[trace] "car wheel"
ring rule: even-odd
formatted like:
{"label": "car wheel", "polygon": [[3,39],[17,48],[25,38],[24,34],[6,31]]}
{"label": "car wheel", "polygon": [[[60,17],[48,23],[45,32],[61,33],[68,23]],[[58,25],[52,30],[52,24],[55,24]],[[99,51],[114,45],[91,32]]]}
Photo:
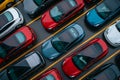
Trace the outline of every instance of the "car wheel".
{"label": "car wheel", "polygon": [[12,6],[14,3],[15,2],[11,2],[9,3],[8,3],[6,7],[8,8]]}

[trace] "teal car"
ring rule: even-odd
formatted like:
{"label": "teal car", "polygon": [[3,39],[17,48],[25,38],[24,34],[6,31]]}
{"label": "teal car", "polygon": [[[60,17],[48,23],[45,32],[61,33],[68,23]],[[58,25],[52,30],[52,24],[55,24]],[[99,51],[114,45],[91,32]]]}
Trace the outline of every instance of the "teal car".
{"label": "teal car", "polygon": [[87,24],[95,28],[99,27],[106,23],[107,21],[112,19],[113,17],[117,16],[116,13],[117,15],[120,11],[120,0],[104,0],[101,4],[97,5],[94,9],[90,10],[86,15],[85,20]]}
{"label": "teal car", "polygon": [[76,23],[73,24],[69,26],[59,33],[42,44],[41,51],[42,49],[42,54],[47,58],[52,60],[65,53],[72,48],[74,47],[72,46],[75,46],[82,38],[83,40],[83,38],[85,35],[85,33],[81,26],[78,24],[74,24]]}

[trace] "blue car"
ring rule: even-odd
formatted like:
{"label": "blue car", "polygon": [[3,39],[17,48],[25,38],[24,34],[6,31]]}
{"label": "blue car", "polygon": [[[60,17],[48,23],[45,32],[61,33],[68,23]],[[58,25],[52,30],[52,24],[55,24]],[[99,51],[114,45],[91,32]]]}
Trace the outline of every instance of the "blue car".
{"label": "blue car", "polygon": [[74,24],[76,23],[73,24],[69,26],[59,33],[42,44],[41,50],[43,55],[47,58],[51,60],[52,60],[65,53],[70,49],[74,47],[72,46],[75,46],[82,38],[83,40],[83,38],[85,34],[84,30],[82,28],[79,24]]}
{"label": "blue car", "polygon": [[95,28],[99,27],[106,23],[106,21],[110,20],[114,17],[118,15],[115,14],[118,14],[120,11],[120,0],[104,0],[104,1],[93,9],[89,11],[86,15],[85,19],[87,24],[94,27]]}

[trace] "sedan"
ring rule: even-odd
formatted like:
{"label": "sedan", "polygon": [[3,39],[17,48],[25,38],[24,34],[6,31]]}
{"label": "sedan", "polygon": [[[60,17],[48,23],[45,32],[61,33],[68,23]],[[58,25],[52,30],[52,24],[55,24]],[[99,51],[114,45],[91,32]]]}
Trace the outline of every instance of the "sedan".
{"label": "sedan", "polygon": [[20,28],[20,25],[24,22],[23,17],[21,13],[17,8],[13,7],[11,8],[10,8],[5,11],[1,14],[0,15],[0,39],[4,37],[10,33],[14,30],[18,28],[19,26]]}
{"label": "sedan", "polygon": [[50,70],[45,73],[39,78],[36,80],[63,80],[61,76],[60,75],[60,74],[56,68],[54,68]]}
{"label": "sedan", "polygon": [[56,30],[56,26],[57,27],[61,24],[65,22],[75,15],[77,13],[84,8],[84,1],[82,0],[63,0],[61,1],[53,7],[47,11],[42,15],[41,22],[44,27],[47,31]]}
{"label": "sedan", "polygon": [[0,74],[0,80],[21,80],[22,79],[29,74],[33,72],[34,69],[38,68],[42,68],[45,64],[45,62],[43,58],[38,51],[35,51],[31,52],[23,57],[23,58],[19,60],[15,63],[7,68],[8,69],[3,70]]}
{"label": "sedan", "polygon": [[80,25],[76,24],[73,24],[69,26],[59,33],[42,44],[42,50],[41,48],[42,52],[42,53],[46,58],[51,59],[51,60],[56,58],[61,55],[65,53],[70,49],[74,47],[72,46],[75,46],[82,38],[83,40],[84,35],[85,35],[84,31]]}
{"label": "sedan", "polygon": [[95,38],[95,39],[91,41],[82,48],[81,48],[77,51],[73,52],[73,55],[70,56],[63,61],[62,70],[63,68],[64,73],[68,76],[72,78],[77,76],[83,72],[84,71],[85,71],[91,66],[95,64],[95,62],[99,61],[101,59],[106,55],[107,55],[108,51],[108,48],[106,44],[103,40],[99,38]]}
{"label": "sedan", "polygon": [[113,46],[116,47],[120,46],[120,20],[118,21],[112,25],[107,29],[105,30],[104,35],[108,43],[109,43]]}
{"label": "sedan", "polygon": [[9,8],[10,7],[14,4],[14,0],[0,0],[0,12],[4,10],[5,8]]}
{"label": "sedan", "polygon": [[54,2],[55,3],[60,0],[24,0],[23,3],[25,12],[28,12],[26,13],[32,17],[34,17],[39,14],[40,14],[46,10],[51,6],[52,3],[52,6]]}
{"label": "sedan", "polygon": [[117,15],[120,11],[120,0],[104,0],[101,4],[97,5],[94,9],[90,10],[86,15],[85,19],[86,23],[94,28],[96,28],[101,27],[103,24],[108,23],[106,22],[110,20],[113,19],[113,17],[117,16]]}
{"label": "sedan", "polygon": [[120,77],[120,72],[116,65],[112,64],[114,63],[108,63],[110,64],[105,64],[105,65],[96,70],[96,72],[92,73],[90,76],[83,80],[120,80],[119,75]]}
{"label": "sedan", "polygon": [[20,28],[12,34],[2,41],[0,41],[0,65],[3,61],[4,62],[10,58],[15,56],[13,55],[17,55],[15,54],[19,52],[23,49],[24,49],[30,45],[32,44],[30,43],[34,43],[32,42],[36,40],[36,36],[32,29],[30,27],[24,26]]}

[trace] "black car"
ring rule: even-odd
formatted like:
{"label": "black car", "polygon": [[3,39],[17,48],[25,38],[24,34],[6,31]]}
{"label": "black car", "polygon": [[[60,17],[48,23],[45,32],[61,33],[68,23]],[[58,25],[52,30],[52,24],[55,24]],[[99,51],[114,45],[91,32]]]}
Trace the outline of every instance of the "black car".
{"label": "black car", "polygon": [[23,78],[31,73],[32,73],[32,71],[36,68],[40,68],[44,66],[45,64],[45,62],[43,58],[38,51],[35,51],[31,52],[18,61],[14,64],[10,66],[6,69],[1,72],[0,75],[0,80],[19,80],[23,79]]}
{"label": "black car", "polygon": [[44,12],[46,10],[51,6],[57,2],[61,0],[25,0],[23,1],[24,9],[27,13],[28,14],[32,17],[36,17],[35,16],[40,14]]}
{"label": "black car", "polygon": [[83,80],[119,80],[120,72],[117,66],[112,63],[107,63],[109,64],[106,64],[98,69],[99,70],[95,70],[97,71],[93,73],[85,79]]}

